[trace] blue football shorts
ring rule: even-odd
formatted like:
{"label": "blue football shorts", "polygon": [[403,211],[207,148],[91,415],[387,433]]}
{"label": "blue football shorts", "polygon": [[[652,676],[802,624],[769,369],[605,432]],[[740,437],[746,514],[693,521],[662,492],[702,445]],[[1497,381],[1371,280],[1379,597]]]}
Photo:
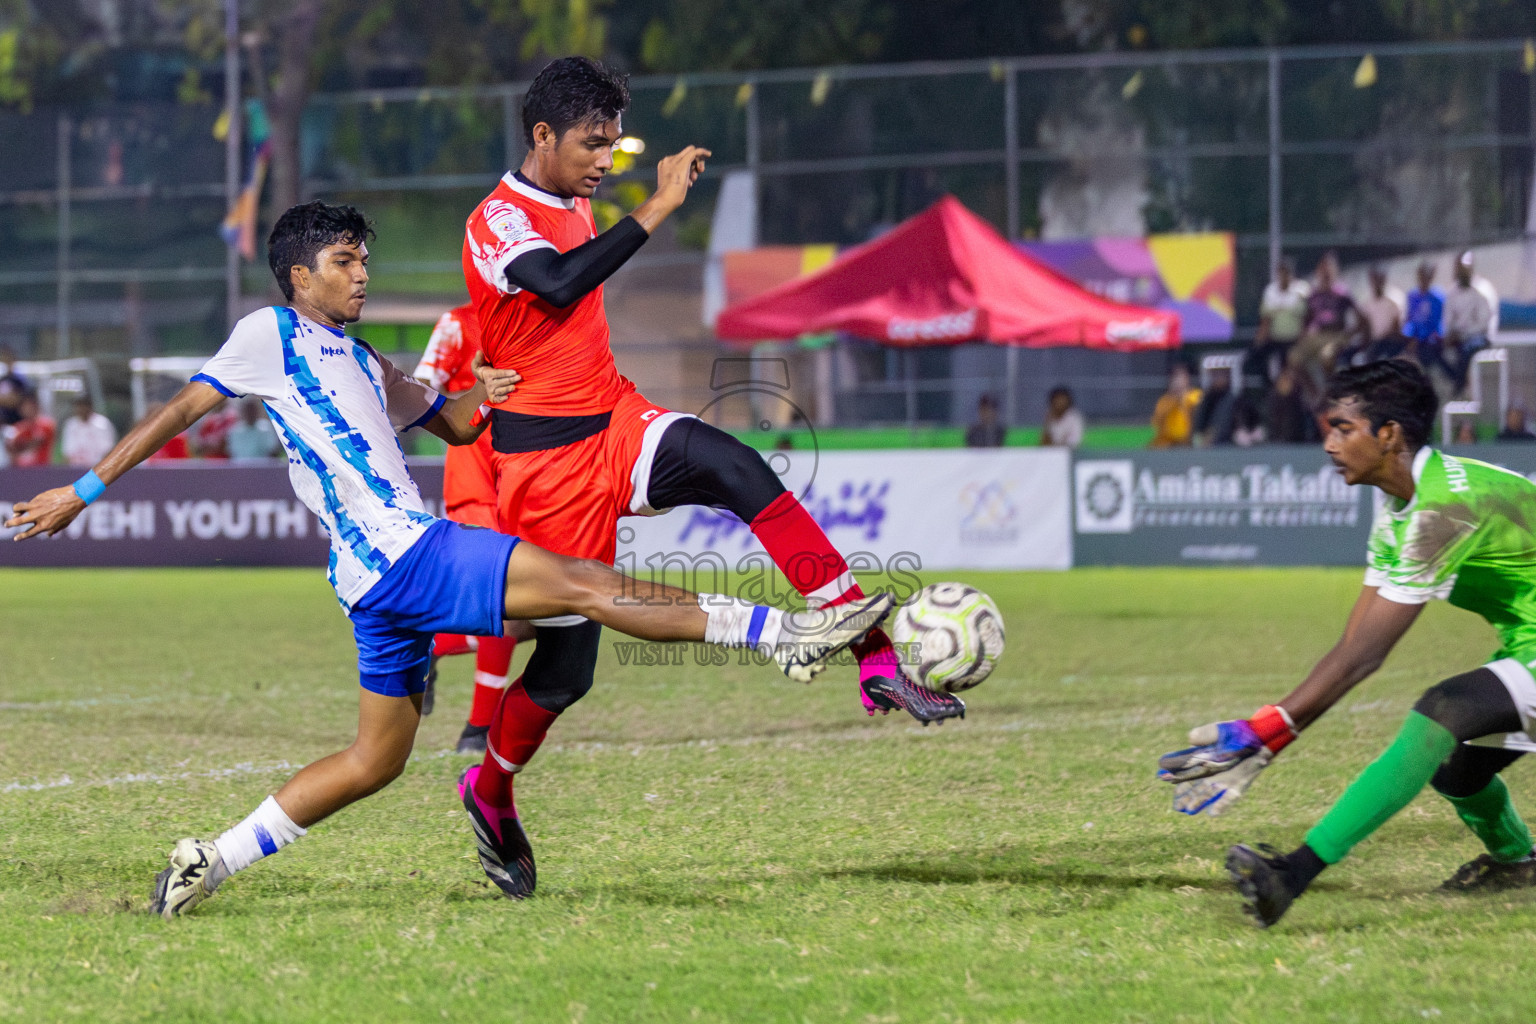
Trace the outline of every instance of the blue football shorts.
{"label": "blue football shorts", "polygon": [[351,616],[359,658],[360,683],[364,689],[387,696],[407,696],[424,691],[432,638],[440,632],[492,637],[503,635],[506,578],[509,556],[520,539],[482,528],[441,520],[431,526],[354,606]]}

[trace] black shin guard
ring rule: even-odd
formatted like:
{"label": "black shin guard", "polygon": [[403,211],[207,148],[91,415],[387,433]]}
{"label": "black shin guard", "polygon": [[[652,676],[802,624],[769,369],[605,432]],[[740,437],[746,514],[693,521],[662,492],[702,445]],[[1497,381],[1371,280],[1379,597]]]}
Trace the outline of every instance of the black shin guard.
{"label": "black shin guard", "polygon": [[1490,747],[1466,746],[1465,741],[1488,735],[1521,731],[1522,725],[1518,711],[1504,684],[1493,671],[1485,667],[1444,680],[1425,692],[1413,708],[1442,726],[1460,742],[1433,777],[1430,783],[1436,791],[1448,797],[1467,797],[1482,791],[1495,776],[1520,756],[1520,752]]}
{"label": "black shin guard", "polygon": [[586,694],[593,684],[601,630],[600,623],[585,621],[576,626],[536,626],[536,647],[522,675],[523,688],[533,703],[551,713],[560,714]]}

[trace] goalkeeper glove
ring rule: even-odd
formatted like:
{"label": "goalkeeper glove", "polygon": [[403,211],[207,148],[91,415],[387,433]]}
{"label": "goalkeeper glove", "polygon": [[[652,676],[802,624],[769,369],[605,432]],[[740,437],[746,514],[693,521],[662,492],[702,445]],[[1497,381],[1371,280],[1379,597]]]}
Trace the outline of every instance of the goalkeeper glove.
{"label": "goalkeeper glove", "polygon": [[1235,766],[1214,774],[1181,782],[1176,785],[1173,806],[1176,811],[1191,816],[1203,812],[1211,816],[1220,815],[1242,796],[1261,770],[1267,766],[1274,756],[1268,749],[1261,747],[1257,752],[1238,762]]}
{"label": "goalkeeper glove", "polygon": [[1294,724],[1285,710],[1273,704],[1260,709],[1249,720],[1235,720],[1200,726],[1190,731],[1189,739],[1193,746],[1163,755],[1159,760],[1158,778],[1172,783],[1180,783],[1226,772],[1253,758],[1263,751],[1272,757],[1297,737]]}

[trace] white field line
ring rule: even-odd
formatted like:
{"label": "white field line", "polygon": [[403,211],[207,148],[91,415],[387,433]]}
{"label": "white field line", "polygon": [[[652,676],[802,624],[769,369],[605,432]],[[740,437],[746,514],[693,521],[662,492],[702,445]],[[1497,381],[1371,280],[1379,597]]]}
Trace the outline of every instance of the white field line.
{"label": "white field line", "polygon": [[69,708],[87,708],[164,702],[174,698],[167,696],[122,696],[65,700],[26,702],[6,701],[0,702],[0,711],[42,711]]}
{"label": "white field line", "polygon": [[[805,732],[650,743],[594,741],[545,744],[540,751],[545,754],[626,754],[637,757],[645,753],[692,749],[813,746],[820,744],[864,743],[896,738],[936,738],[959,731],[988,734],[1051,732],[1067,729],[1148,729],[1173,727],[1183,720],[1174,712],[1148,714],[1137,712],[1117,715],[1062,716],[1054,720],[1019,717],[991,723],[967,722],[924,728],[915,724],[884,729],[859,728],[822,733]],[[0,794],[31,793],[78,786],[87,788],[143,784],[156,785],[200,779],[226,779],[295,772],[300,766],[284,760],[265,764],[246,762],[226,767],[170,773],[142,772],[101,779],[76,779],[66,774],[50,781],[16,781],[0,784]],[[1372,701],[1343,709],[1351,713],[1402,712],[1396,702]],[[452,748],[412,755],[411,762],[430,762],[457,755]]]}
{"label": "white field line", "polygon": [[[566,753],[579,754],[619,753],[637,757],[644,753],[691,749],[804,746],[825,743],[863,743],[893,738],[938,737],[957,731],[972,733],[1052,732],[1068,729],[1154,729],[1184,724],[1187,716],[1171,710],[1151,713],[1141,711],[1116,714],[1064,714],[1047,718],[1019,717],[985,724],[973,721],[923,728],[914,723],[885,729],[856,728],[823,733],[805,732],[645,743],[602,741],[581,741],[545,744],[541,749],[546,755]],[[78,786],[93,787],[145,784],[156,785],[200,779],[223,779],[292,772],[301,767],[284,760],[265,764],[243,762],[232,766],[170,773],[142,772],[100,779],[76,779],[67,774],[48,781],[12,781],[0,785],[0,794],[38,792]],[[170,698],[149,696],[30,703],[0,702],[0,710],[39,710],[159,701]],[[1396,700],[1385,699],[1358,702],[1339,709],[1349,714],[1401,714],[1405,708]],[[433,752],[412,754],[411,762],[434,761],[456,755],[452,747]]]}

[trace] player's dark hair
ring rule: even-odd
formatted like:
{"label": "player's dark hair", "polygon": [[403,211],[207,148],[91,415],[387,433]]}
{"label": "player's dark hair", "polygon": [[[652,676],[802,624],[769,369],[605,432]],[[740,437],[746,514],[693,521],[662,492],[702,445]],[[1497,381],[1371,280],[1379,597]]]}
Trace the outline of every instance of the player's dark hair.
{"label": "player's dark hair", "polygon": [[1341,370],[1329,381],[1324,394],[1325,405],[1356,399],[1374,432],[1389,422],[1397,422],[1410,448],[1417,450],[1429,441],[1439,404],[1438,396],[1425,373],[1414,363],[1399,358],[1372,362]]}
{"label": "player's dark hair", "polygon": [[269,265],[286,300],[292,301],[291,267],[301,265],[318,270],[318,253],[328,246],[336,244],[355,244],[372,240],[376,235],[361,211],[349,205],[334,206],[316,201],[290,208],[277,220],[268,239]]}
{"label": "player's dark hair", "polygon": [[534,127],[540,122],[548,124],[559,138],[569,129],[588,122],[605,123],[616,121],[629,104],[628,76],[608,69],[598,62],[585,57],[564,57],[545,66],[532,82],[522,101],[522,119],[525,144],[532,149]]}

